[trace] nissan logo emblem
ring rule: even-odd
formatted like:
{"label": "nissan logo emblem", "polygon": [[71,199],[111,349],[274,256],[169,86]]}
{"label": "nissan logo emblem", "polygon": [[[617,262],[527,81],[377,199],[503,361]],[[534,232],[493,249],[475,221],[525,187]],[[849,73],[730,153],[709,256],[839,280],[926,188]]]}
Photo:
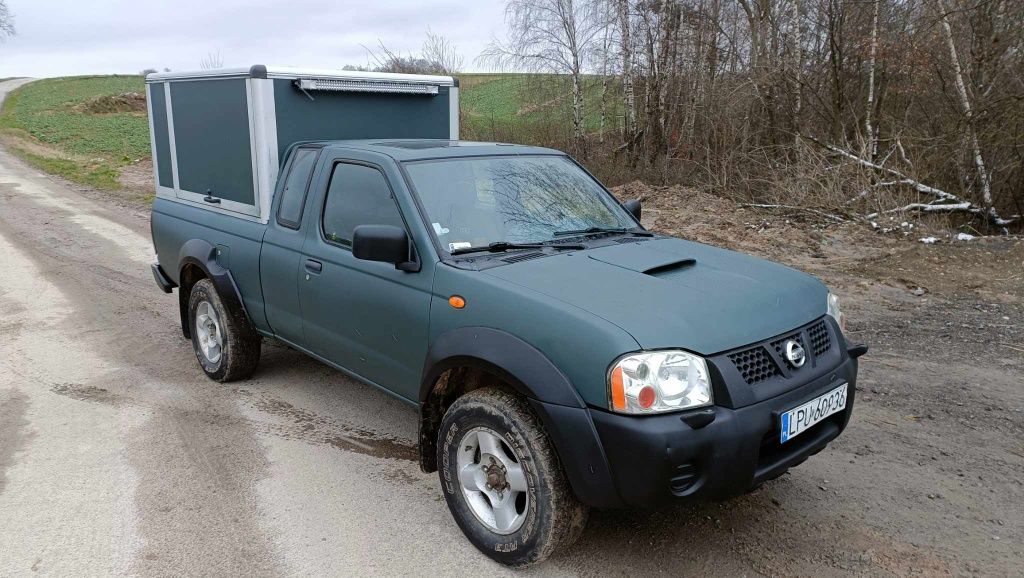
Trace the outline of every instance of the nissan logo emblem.
{"label": "nissan logo emblem", "polygon": [[800,343],[795,340],[788,340],[785,344],[785,357],[796,369],[804,365],[806,358],[804,349]]}

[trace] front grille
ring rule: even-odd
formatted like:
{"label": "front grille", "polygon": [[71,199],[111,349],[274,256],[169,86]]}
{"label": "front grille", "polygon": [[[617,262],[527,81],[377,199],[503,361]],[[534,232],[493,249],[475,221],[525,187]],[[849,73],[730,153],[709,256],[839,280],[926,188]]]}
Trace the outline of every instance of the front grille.
{"label": "front grille", "polygon": [[[744,381],[750,386],[776,378],[788,378],[800,376],[832,355],[834,341],[826,319],[822,318],[810,324],[769,340],[764,341],[726,355]],[[798,368],[786,359],[785,345],[788,340],[794,340],[804,349],[808,361]]]}
{"label": "front grille", "polygon": [[745,381],[751,385],[781,374],[779,368],[762,346],[752,348],[728,355],[729,359],[733,362]]}
{"label": "front grille", "polygon": [[822,320],[811,326],[808,331],[815,357],[819,357],[831,348],[831,339],[824,320]]}

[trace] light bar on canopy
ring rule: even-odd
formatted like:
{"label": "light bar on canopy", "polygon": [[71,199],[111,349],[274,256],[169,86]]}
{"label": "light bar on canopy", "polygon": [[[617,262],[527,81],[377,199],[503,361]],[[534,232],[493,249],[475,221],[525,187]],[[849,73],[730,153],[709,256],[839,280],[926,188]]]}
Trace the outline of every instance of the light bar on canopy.
{"label": "light bar on canopy", "polygon": [[437,95],[440,89],[437,85],[370,80],[352,80],[325,78],[303,78],[295,81],[297,87],[304,91],[366,92],[375,93],[417,94],[428,95]]}

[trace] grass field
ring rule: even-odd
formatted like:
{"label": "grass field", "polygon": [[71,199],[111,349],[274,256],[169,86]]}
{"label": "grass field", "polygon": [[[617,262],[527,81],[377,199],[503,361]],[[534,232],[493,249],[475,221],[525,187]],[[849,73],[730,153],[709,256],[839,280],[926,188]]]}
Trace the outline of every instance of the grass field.
{"label": "grass field", "polygon": [[[462,117],[464,138],[490,140],[516,137],[517,142],[531,143],[531,139],[549,140],[555,133],[566,137],[571,129],[571,85],[568,77],[556,75],[514,74],[466,74],[460,76]],[[584,77],[584,125],[587,131],[594,132],[600,129],[601,81],[599,77]],[[619,101],[609,94],[606,118],[609,127],[613,125],[616,111],[612,105]]]}
{"label": "grass field", "polygon": [[141,76],[103,76],[48,79],[27,84],[9,95],[0,114],[0,127],[11,150],[38,168],[93,187],[107,189],[118,189],[121,168],[150,157],[148,122],[144,112],[131,112],[92,114],[83,109],[83,105],[98,97],[145,90]]}
{"label": "grass field", "polygon": [[[40,169],[92,187],[107,189],[120,189],[121,173],[128,167],[148,160],[151,154],[147,119],[144,111],[92,113],[89,105],[98,99],[129,93],[144,93],[144,79],[140,76],[90,76],[47,79],[30,83],[10,93],[0,114],[0,132],[8,148]],[[504,74],[466,74],[460,76],[462,138],[466,139],[497,140],[549,145],[566,141],[571,131],[571,87],[567,77],[552,75]],[[585,126],[588,131],[597,131],[600,125],[601,82],[599,77],[586,77],[584,83],[586,105]],[[608,109],[608,124],[613,126],[615,110]]]}

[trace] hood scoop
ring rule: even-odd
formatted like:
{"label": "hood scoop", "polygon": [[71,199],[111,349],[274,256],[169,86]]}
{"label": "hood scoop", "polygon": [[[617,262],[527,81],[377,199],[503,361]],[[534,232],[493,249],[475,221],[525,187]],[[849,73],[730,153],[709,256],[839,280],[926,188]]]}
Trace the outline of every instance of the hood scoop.
{"label": "hood scoop", "polygon": [[696,259],[670,253],[658,251],[631,251],[627,252],[611,251],[605,251],[588,256],[591,259],[639,273],[656,277],[696,265]]}
{"label": "hood scoop", "polygon": [[696,264],[696,260],[692,258],[683,258],[672,262],[663,264],[645,269],[642,273],[656,277],[662,274],[668,273],[692,266]]}

